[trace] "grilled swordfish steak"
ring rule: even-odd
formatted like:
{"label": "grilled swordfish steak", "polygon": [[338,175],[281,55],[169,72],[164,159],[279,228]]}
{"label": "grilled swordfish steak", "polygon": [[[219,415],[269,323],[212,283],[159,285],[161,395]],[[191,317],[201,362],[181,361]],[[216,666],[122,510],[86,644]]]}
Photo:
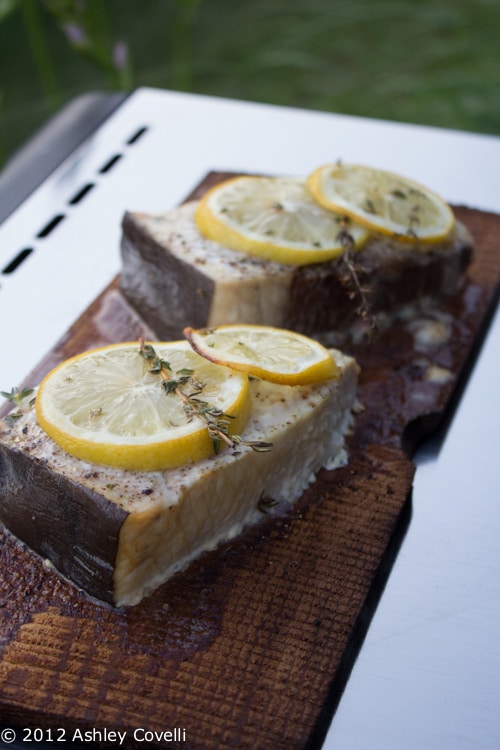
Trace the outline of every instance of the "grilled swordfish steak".
{"label": "grilled swordfish steak", "polygon": [[335,351],[333,355],[339,370],[339,377],[304,386],[284,386],[257,379],[250,381],[252,412],[243,436],[248,440],[272,441],[272,451],[258,454],[245,444],[236,450],[229,449],[200,461],[164,471],[129,471],[83,461],[66,453],[39,426],[32,404],[16,421],[0,423],[0,522],[75,584],[93,596],[116,606],[133,606],[201,554],[234,537],[263,517],[262,498],[270,499],[280,505],[296,501],[321,467],[333,468],[346,462],[345,437],[352,425],[359,369],[354,359]]}
{"label": "grilled swordfish steak", "polygon": [[[225,247],[203,236],[197,228],[194,217],[198,201],[192,201],[172,210],[157,214],[126,212],[122,224],[122,258],[121,291],[159,338],[178,338],[186,325],[196,328],[232,323],[264,324],[290,329],[321,338],[322,334],[329,333],[328,344],[337,345],[363,334],[366,326],[359,311],[358,290],[342,256],[332,261],[297,267],[252,257]],[[382,329],[403,308],[453,295],[460,289],[473,253],[472,238],[462,223],[456,222],[452,235],[444,241],[424,247],[373,233],[361,250],[355,254],[355,270],[360,287],[366,290],[370,312]]]}

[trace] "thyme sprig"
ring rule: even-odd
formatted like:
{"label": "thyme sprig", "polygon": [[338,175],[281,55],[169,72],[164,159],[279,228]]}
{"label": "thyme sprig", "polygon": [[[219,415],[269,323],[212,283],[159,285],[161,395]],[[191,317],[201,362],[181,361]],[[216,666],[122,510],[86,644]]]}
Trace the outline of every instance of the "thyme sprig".
{"label": "thyme sprig", "polygon": [[34,388],[28,388],[18,389],[17,387],[13,387],[10,392],[0,391],[0,395],[4,397],[7,401],[16,405],[20,405],[23,400],[29,396],[34,392]]}
{"label": "thyme sprig", "polygon": [[255,452],[266,452],[272,449],[272,443],[263,441],[245,441],[240,436],[230,434],[229,427],[234,416],[226,413],[217,407],[209,403],[200,397],[205,385],[193,377],[194,371],[190,369],[185,368],[173,373],[170,363],[159,356],[151,344],[147,344],[140,338],[139,354],[150,363],[150,372],[160,376],[165,395],[174,394],[181,400],[185,412],[189,420],[196,416],[200,418],[205,422],[209,436],[212,442],[215,454],[219,453],[224,443],[232,448],[242,445],[251,447]]}
{"label": "thyme sprig", "polygon": [[342,216],[339,221],[340,227],[337,238],[342,245],[344,249],[341,259],[347,270],[347,275],[341,279],[343,283],[347,288],[347,292],[350,299],[354,299],[358,297],[359,303],[357,308],[357,312],[369,325],[370,330],[373,334],[377,328],[377,323],[372,311],[369,296],[369,289],[361,284],[356,267],[355,260],[355,253],[356,251],[354,238],[349,231],[349,220],[347,216]]}
{"label": "thyme sprig", "polygon": [[[8,392],[4,391],[0,391],[0,396],[4,397],[7,401],[15,406],[19,407],[25,399],[32,395],[35,389],[26,387],[21,389],[14,387]],[[23,411],[18,409],[17,411],[12,411],[4,417],[4,422],[8,424],[12,424],[23,416]],[[34,401],[34,398],[29,403],[30,407]]]}

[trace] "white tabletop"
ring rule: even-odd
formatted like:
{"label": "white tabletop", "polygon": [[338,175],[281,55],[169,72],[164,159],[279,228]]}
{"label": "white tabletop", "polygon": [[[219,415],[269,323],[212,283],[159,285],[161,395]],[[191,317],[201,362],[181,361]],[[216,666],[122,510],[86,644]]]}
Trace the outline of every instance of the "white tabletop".
{"label": "white tabletop", "polygon": [[[0,268],[4,268],[23,248],[33,251],[13,274],[0,274],[0,389],[9,390],[33,367],[120,269],[119,249],[120,223],[124,210],[162,211],[179,203],[210,169],[304,175],[323,163],[338,160],[365,163],[403,173],[433,188],[450,202],[500,212],[500,138],[424,127],[140,88],[52,174],[0,227]],[[500,507],[499,414],[496,394],[500,364],[500,320],[497,315],[440,452],[430,448],[419,453],[410,527],[325,741],[326,750],[401,750],[438,750],[500,747]],[[67,202],[88,182],[95,186],[81,202],[71,207]],[[46,238],[35,237],[58,213],[65,217]],[[116,153],[122,157],[107,173],[98,172]],[[148,129],[133,145],[126,143],[142,126]]]}

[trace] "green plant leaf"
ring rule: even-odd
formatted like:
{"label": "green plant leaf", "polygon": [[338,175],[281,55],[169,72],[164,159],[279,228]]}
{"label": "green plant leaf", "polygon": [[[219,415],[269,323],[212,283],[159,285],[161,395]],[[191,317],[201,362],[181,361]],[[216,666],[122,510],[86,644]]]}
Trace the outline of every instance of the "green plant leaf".
{"label": "green plant leaf", "polygon": [[9,15],[16,10],[16,9],[20,4],[20,0],[0,0],[0,23]]}

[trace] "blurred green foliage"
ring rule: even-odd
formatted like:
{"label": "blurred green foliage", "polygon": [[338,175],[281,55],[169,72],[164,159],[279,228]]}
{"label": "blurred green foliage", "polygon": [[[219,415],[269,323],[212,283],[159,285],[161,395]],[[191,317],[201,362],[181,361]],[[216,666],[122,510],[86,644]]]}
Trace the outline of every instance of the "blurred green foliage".
{"label": "blurred green foliage", "polygon": [[0,142],[4,156],[11,153],[56,109],[75,96],[88,91],[132,88],[144,85],[432,125],[500,135],[500,4],[499,0],[276,0],[254,0],[242,4],[232,0],[0,0]]}

